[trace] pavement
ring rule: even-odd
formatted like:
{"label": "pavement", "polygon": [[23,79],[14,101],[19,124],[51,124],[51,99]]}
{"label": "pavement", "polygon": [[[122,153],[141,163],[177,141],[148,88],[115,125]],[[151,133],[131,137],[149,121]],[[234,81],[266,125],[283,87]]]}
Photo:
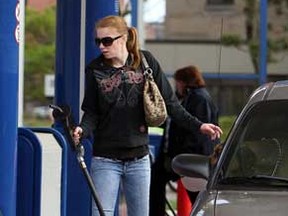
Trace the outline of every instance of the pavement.
{"label": "pavement", "polygon": [[[176,205],[177,194],[174,190],[176,186],[177,188],[177,183],[172,182],[171,184],[172,188],[167,184],[166,189],[166,196],[168,200],[171,205],[171,206],[176,207],[173,205]],[[127,212],[126,204],[124,196],[121,196],[120,201],[118,216],[126,216],[128,215]],[[169,210],[167,210],[167,216],[174,216],[173,212]],[[177,211],[175,208],[175,212],[177,215]]]}

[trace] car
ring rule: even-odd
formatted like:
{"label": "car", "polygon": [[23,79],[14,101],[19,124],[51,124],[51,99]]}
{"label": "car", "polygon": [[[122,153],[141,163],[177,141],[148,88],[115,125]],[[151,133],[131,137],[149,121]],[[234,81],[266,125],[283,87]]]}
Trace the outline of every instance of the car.
{"label": "car", "polygon": [[[192,154],[182,154],[175,157],[172,162],[172,167],[175,172],[179,174],[184,185],[188,190],[200,192],[193,206],[191,216],[241,216],[245,215],[262,216],[274,215],[283,216],[288,214],[288,100],[288,80],[281,81],[271,82],[261,85],[252,93],[243,109],[237,117],[225,141],[218,146],[220,150],[211,156],[207,156]],[[211,164],[212,159],[217,162]]]}

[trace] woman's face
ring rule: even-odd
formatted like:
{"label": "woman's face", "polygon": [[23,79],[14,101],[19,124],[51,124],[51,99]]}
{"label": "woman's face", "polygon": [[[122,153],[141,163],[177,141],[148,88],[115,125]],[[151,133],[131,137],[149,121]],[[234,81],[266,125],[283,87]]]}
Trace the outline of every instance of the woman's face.
{"label": "woman's face", "polygon": [[175,80],[175,85],[177,94],[182,97],[184,96],[185,92],[185,84],[184,82],[179,80]]}
{"label": "woman's face", "polygon": [[96,31],[97,36],[96,37],[96,42],[98,45],[101,52],[104,56],[107,59],[111,59],[115,58],[120,57],[123,52],[126,48],[127,51],[126,44],[126,35],[123,35],[119,34],[115,28],[107,27],[103,27],[105,28],[98,28]]}

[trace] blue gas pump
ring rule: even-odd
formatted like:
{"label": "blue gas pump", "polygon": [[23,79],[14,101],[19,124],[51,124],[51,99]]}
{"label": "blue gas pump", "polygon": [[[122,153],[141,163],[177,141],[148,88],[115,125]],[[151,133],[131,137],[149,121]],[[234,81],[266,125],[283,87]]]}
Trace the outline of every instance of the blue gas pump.
{"label": "blue gas pump", "polygon": [[19,1],[15,0],[8,1],[0,0],[0,80],[0,95],[1,101],[0,124],[0,171],[0,189],[1,193],[0,198],[0,212],[4,215],[14,216],[16,213],[16,186],[17,164],[16,158],[17,152],[17,143],[18,107],[18,83],[19,39],[19,22],[20,8]]}

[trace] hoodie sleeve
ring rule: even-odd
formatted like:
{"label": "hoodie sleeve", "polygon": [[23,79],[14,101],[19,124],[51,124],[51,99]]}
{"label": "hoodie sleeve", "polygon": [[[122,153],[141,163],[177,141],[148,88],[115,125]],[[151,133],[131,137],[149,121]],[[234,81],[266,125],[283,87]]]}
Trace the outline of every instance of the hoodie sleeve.
{"label": "hoodie sleeve", "polygon": [[198,119],[194,116],[193,116],[183,108],[176,96],[166,76],[162,70],[159,63],[152,54],[148,51],[142,51],[145,56],[150,67],[152,68],[153,72],[153,76],[156,83],[165,101],[166,106],[168,114],[171,118],[173,120],[180,126],[190,131],[198,131],[200,127],[203,123]]}
{"label": "hoodie sleeve", "polygon": [[83,136],[86,137],[92,134],[92,133],[95,129],[97,125],[98,120],[97,111],[97,94],[94,93],[97,92],[97,83],[93,75],[93,70],[88,67],[85,72],[85,81],[86,81],[84,98],[82,104],[81,108],[84,112],[80,125],[83,130]]}

